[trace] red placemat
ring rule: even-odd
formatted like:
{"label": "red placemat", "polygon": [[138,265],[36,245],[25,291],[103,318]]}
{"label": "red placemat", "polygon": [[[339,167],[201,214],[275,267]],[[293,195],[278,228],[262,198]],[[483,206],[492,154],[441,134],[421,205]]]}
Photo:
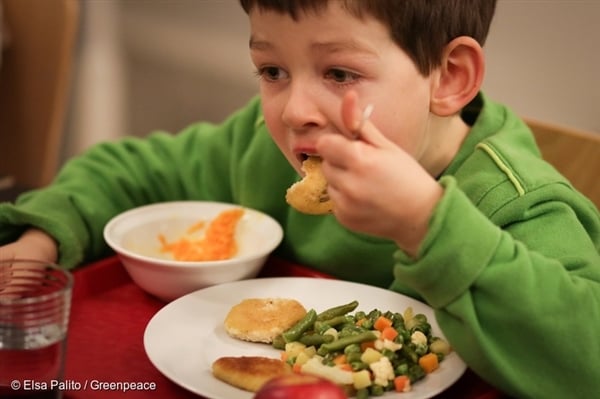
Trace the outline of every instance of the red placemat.
{"label": "red placemat", "polygon": [[152,364],[146,355],[143,345],[143,336],[146,325],[154,315],[165,303],[147,294],[133,283],[116,257],[83,267],[74,273],[75,279],[67,348],[64,398],[73,399],[147,398],[151,395],[161,398],[198,398],[198,396],[174,384],[160,373]]}
{"label": "red placemat", "polygon": [[[76,271],[67,348],[64,393],[65,399],[108,399],[112,398],[145,399],[152,395],[160,398],[179,399],[200,398],[195,394],[190,392],[167,379],[150,363],[143,346],[143,335],[147,324],[154,315],[165,303],[147,294],[132,282],[117,257],[112,257],[83,267]],[[443,398],[478,399],[491,399],[502,398],[501,394],[483,381],[469,370],[461,379],[438,397]],[[327,278],[332,277],[299,265],[278,259],[270,259],[260,276],[293,276]]]}

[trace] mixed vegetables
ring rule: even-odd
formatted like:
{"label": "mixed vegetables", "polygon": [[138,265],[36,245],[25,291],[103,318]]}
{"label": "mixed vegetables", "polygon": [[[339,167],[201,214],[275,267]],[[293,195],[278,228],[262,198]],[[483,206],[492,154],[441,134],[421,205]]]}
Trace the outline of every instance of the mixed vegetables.
{"label": "mixed vegetables", "polygon": [[311,308],[302,319],[274,340],[273,347],[282,350],[282,359],[290,364],[295,371],[324,377],[347,388],[348,394],[360,399],[382,395],[387,391],[406,392],[411,390],[411,385],[439,367],[439,363],[452,350],[445,340],[432,335],[431,326],[424,314],[413,314],[412,308],[407,308],[402,314],[389,311],[384,312],[375,309],[367,313],[363,311],[352,313],[358,306],[357,300],[328,309],[319,314]]}

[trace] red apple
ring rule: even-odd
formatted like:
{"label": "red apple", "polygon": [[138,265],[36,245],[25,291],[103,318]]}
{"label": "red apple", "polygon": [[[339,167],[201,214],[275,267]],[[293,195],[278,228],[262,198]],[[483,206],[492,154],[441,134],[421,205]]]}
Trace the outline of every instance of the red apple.
{"label": "red apple", "polygon": [[273,378],[263,385],[253,398],[256,399],[348,399],[342,388],[336,384],[326,379],[311,375],[303,374],[293,373],[282,376]]}

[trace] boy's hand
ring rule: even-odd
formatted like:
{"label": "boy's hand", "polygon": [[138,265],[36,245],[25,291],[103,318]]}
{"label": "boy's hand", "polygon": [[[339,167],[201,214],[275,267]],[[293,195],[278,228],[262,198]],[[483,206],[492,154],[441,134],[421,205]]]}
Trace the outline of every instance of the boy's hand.
{"label": "boy's hand", "polygon": [[0,260],[27,259],[34,259],[54,263],[57,261],[58,253],[57,245],[53,238],[41,230],[32,228],[26,231],[17,241],[0,247]]}
{"label": "boy's hand", "polygon": [[357,107],[357,98],[355,92],[349,92],[344,98],[341,109],[344,126],[348,131],[348,135],[325,135],[317,142],[317,150],[323,159],[323,172],[328,182],[328,192],[335,205],[334,214],[343,225],[354,230],[391,239],[410,255],[416,255],[420,244],[426,233],[429,221],[435,206],[443,194],[443,189],[431,175],[410,155],[397,145],[388,139],[368,120],[357,130],[361,124],[362,111]]}

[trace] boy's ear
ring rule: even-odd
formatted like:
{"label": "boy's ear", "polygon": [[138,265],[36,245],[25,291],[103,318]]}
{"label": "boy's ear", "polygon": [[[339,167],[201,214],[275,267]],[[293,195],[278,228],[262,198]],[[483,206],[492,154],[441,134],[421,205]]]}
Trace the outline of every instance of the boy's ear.
{"label": "boy's ear", "polygon": [[485,68],[483,50],[477,41],[470,37],[462,36],[451,41],[445,48],[441,65],[438,70],[433,83],[430,105],[431,112],[439,116],[447,116],[457,113],[475,97],[479,91],[482,84]]}

